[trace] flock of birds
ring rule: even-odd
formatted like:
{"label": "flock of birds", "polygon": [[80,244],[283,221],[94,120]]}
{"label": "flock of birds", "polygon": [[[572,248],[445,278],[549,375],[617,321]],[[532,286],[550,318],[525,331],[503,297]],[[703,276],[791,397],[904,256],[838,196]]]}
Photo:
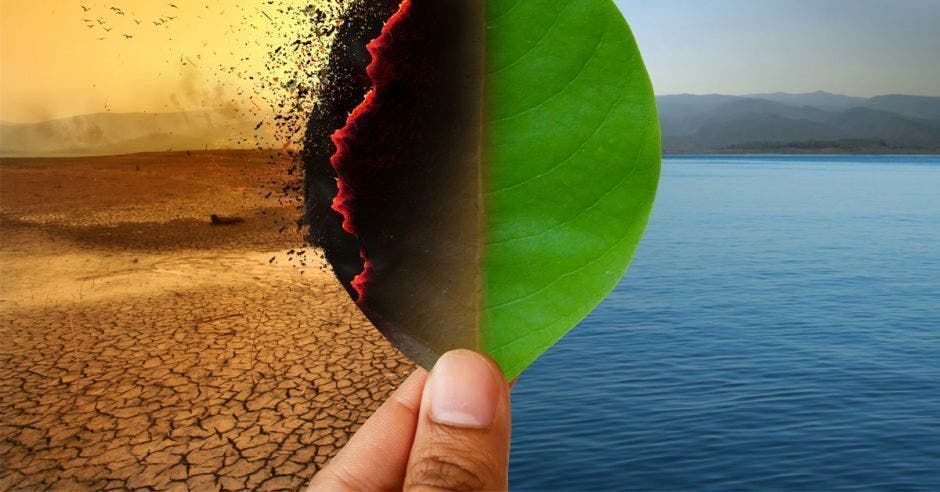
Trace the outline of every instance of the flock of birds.
{"label": "flock of birds", "polygon": [[[89,29],[100,29],[109,34],[114,28],[113,21],[113,16],[120,16],[131,20],[137,25],[142,25],[144,22],[129,15],[120,7],[110,6],[104,13],[93,19],[89,18],[83,18],[81,19]],[[168,15],[163,15],[151,21],[156,27],[165,26],[178,18],[178,16]],[[95,8],[81,5],[82,12],[86,14],[93,12]],[[133,39],[135,35],[127,33],[122,33],[121,36],[125,39]],[[174,9],[180,9],[176,4],[168,3],[168,7]],[[102,41],[107,40],[108,36],[101,36],[96,39]]]}
{"label": "flock of birds", "polygon": [[[269,164],[277,167],[280,177],[269,184],[279,187],[264,198],[276,198],[280,203],[303,208],[303,164],[300,151],[307,119],[316,100],[318,84],[329,53],[328,43],[350,0],[323,0],[304,2],[293,0],[260,0],[238,8],[242,16],[227,29],[232,41],[213,45],[203,42],[201,47],[208,53],[226,52],[239,60],[214,67],[203,60],[204,86],[231,89],[224,101],[218,101],[219,107],[232,108],[245,120],[259,121],[252,131],[248,127],[233,132],[227,144],[233,147],[282,148],[269,156]],[[181,46],[172,43],[174,31],[189,18],[194,21],[203,18],[201,14],[223,14],[216,4],[205,3],[206,11],[164,2],[177,0],[153,0],[153,4],[147,2],[147,15],[132,8],[99,4],[94,0],[82,0],[90,5],[82,5],[79,17],[86,27],[103,41],[111,39],[134,40],[135,36],[143,38],[150,29],[172,49],[199,49],[195,46]],[[286,254],[288,262],[300,268],[306,265],[306,251],[291,250]],[[179,67],[168,59],[172,69],[197,64],[192,58],[180,53]],[[255,68],[259,60],[248,57],[247,53],[257,53],[259,45],[265,54],[261,60],[263,68]],[[294,221],[284,222],[279,218],[274,218],[282,232],[297,225]],[[216,105],[215,94],[205,97],[212,105],[200,102],[202,108],[210,109]],[[235,12],[219,22],[230,22],[239,14]],[[225,217],[217,217],[216,222],[225,223]],[[122,0],[107,0],[120,5]],[[273,30],[284,35],[269,35]],[[285,173],[281,167],[286,164],[289,168]],[[151,10],[154,3],[160,10]],[[264,108],[255,101],[263,101]],[[194,60],[202,59],[197,53]],[[173,110],[180,104],[174,102]]]}

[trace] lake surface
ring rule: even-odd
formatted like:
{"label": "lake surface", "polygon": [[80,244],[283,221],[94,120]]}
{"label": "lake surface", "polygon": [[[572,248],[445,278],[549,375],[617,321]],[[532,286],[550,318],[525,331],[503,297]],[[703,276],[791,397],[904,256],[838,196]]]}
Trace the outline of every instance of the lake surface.
{"label": "lake surface", "polygon": [[747,157],[687,157],[666,159],[660,194],[650,227],[626,279],[595,313],[523,375],[514,393],[514,433],[511,479],[516,490],[740,490],[940,490],[940,157]]}

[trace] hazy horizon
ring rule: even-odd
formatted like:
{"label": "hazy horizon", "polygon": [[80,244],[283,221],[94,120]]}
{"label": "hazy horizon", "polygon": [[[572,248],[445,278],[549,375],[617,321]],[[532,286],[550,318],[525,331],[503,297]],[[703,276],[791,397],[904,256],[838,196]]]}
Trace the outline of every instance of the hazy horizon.
{"label": "hazy horizon", "polygon": [[[131,115],[135,114],[143,116],[183,114],[190,114],[217,111],[211,108],[195,108],[187,110],[181,110],[175,109],[164,112],[138,111],[101,111],[58,116],[43,120],[17,121],[6,119],[0,119],[0,124],[7,125],[26,125],[50,122],[75,118],[100,115]],[[940,98],[940,95],[929,95],[905,94],[900,92],[879,94],[872,96],[862,96],[818,90],[820,91],[800,92],[775,91],[747,93],[748,94],[682,92],[663,94],[656,94],[656,98],[676,96],[720,96],[743,97],[753,97],[767,95],[785,94],[790,95],[806,95],[818,93],[824,93],[836,96],[843,96],[864,99],[869,99],[886,96],[907,96]],[[236,113],[230,113],[231,119],[237,119]],[[223,109],[219,112],[228,112]]]}
{"label": "hazy horizon", "polygon": [[[842,96],[865,99],[888,96],[907,96],[940,98],[940,95],[929,95],[905,94],[900,92],[879,94],[872,96],[862,96],[818,90],[820,91],[798,92],[776,91],[747,93],[743,94],[721,93],[712,92],[708,93],[682,92],[663,94],[656,94],[656,98],[676,96],[719,96],[746,97],[781,94],[794,95],[806,95],[818,93],[824,93],[836,96]],[[127,115],[138,114],[142,116],[182,114],[188,114],[217,111],[211,108],[195,108],[187,110],[181,110],[175,109],[164,112],[138,111],[101,111],[58,116],[46,120],[18,121],[6,119],[0,119],[0,124],[9,125],[24,125],[49,122],[87,116],[104,115]],[[234,113],[230,116],[235,117]]]}

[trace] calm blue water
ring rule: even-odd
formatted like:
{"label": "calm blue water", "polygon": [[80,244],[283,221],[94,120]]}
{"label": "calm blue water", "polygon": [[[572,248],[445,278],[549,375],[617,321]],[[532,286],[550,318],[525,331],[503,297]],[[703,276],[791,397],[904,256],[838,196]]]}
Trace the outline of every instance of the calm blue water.
{"label": "calm blue water", "polygon": [[520,490],[728,490],[745,489],[798,490],[940,490],[940,157],[707,157],[666,159],[659,200],[647,235],[626,279],[591,317],[522,376],[514,394],[513,488]]}

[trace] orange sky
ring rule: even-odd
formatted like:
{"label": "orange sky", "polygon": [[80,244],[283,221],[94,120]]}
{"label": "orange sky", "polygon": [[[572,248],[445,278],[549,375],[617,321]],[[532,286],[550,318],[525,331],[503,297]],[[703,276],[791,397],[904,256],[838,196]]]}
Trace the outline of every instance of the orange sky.
{"label": "orange sky", "polygon": [[[266,2],[246,0],[114,0],[107,2],[88,0],[0,0],[0,120],[8,122],[28,122],[73,115],[106,111],[123,112],[161,112],[216,107],[236,101],[241,105],[250,105],[252,100],[263,105],[266,94],[259,94],[253,83],[221,70],[219,66],[236,66],[245,74],[262,74],[269,48],[296,38],[296,27],[285,29],[286,18]],[[112,6],[122,9],[124,16],[114,12]],[[245,91],[244,97],[235,97],[239,90]],[[83,12],[82,4],[92,10]],[[305,6],[307,1],[292,2]]]}

